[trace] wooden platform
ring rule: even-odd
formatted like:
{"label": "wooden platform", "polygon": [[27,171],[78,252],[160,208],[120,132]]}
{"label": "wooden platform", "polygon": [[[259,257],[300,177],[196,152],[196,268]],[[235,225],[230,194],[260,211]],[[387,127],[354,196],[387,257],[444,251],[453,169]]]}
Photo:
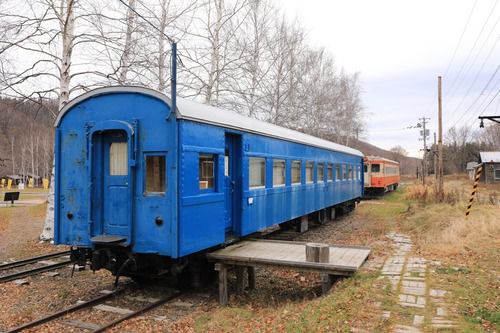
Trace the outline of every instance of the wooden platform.
{"label": "wooden platform", "polygon": [[[243,276],[245,268],[248,268],[249,286],[252,289],[254,282],[254,266],[259,265],[267,265],[274,266],[301,271],[312,271],[322,274],[323,287],[323,291],[328,291],[333,276],[349,276],[355,273],[367,258],[371,251],[369,247],[356,246],[330,245],[329,252],[330,252],[329,261],[325,263],[310,262],[306,261],[305,248],[305,242],[276,241],[272,240],[250,240],[241,242],[207,254],[208,259],[217,263],[216,268],[219,272],[219,292],[220,302],[223,304],[227,303],[227,266],[237,266],[237,284],[243,283]],[[245,287],[239,285],[238,287],[239,291]]]}

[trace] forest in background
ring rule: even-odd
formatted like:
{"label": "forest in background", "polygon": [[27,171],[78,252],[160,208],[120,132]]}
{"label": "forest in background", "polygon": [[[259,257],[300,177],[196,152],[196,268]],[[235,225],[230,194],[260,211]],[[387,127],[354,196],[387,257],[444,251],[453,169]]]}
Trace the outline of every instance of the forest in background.
{"label": "forest in background", "polygon": [[[310,46],[305,29],[295,20],[291,20],[269,0],[126,0],[108,1],[86,0],[0,0],[0,174],[33,174],[45,176],[51,161],[53,138],[52,124],[59,109],[71,98],[94,88],[112,85],[141,85],[170,93],[170,37],[178,42],[178,94],[182,96],[347,145],[365,147],[362,151],[367,155],[376,150],[358,140],[365,133],[366,119],[362,102],[362,90],[358,73],[347,73],[324,48]],[[445,173],[464,171],[466,162],[477,160],[479,150],[500,150],[499,126],[492,124],[478,131],[466,127],[460,129],[452,128],[445,136]],[[402,173],[415,173],[413,162],[405,163],[406,150],[396,145],[388,154],[376,154],[402,162]]]}

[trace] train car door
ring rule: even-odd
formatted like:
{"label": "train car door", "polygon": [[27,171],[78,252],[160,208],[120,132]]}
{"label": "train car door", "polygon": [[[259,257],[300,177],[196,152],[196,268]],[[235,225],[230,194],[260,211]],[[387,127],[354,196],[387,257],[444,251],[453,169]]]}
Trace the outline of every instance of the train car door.
{"label": "train car door", "polygon": [[371,164],[365,162],[364,165],[364,187],[371,187]]}
{"label": "train car door", "polygon": [[241,182],[242,177],[241,150],[241,135],[226,133],[225,140],[224,173],[225,206],[225,226],[226,238],[233,236],[238,233],[239,227],[241,220],[241,193],[242,189]]}
{"label": "train car door", "polygon": [[128,137],[126,132],[122,130],[107,130],[94,135],[92,173],[93,177],[92,182],[93,186],[92,193],[92,217],[94,225],[93,236],[99,236],[92,241],[103,242],[128,241],[131,208],[130,195],[130,188],[129,147]]}

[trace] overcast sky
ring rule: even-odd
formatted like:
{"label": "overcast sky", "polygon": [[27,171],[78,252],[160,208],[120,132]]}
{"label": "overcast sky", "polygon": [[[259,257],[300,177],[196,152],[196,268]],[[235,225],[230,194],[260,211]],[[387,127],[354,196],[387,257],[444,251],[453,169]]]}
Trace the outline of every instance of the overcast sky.
{"label": "overcast sky", "polygon": [[[420,117],[430,117],[430,134],[437,130],[437,75],[443,75],[444,115],[445,130],[454,125],[461,126],[466,123],[475,128],[479,126],[478,115],[499,114],[500,96],[493,100],[500,87],[500,70],[495,74],[500,64],[500,5],[498,0],[376,0],[275,0],[277,5],[283,9],[290,18],[297,18],[307,32],[310,44],[327,48],[336,57],[337,65],[351,72],[360,72],[364,104],[366,108],[367,141],[386,150],[400,144],[413,156],[419,156],[421,145],[418,129],[403,129],[418,123]],[[490,79],[490,84],[484,89]]]}

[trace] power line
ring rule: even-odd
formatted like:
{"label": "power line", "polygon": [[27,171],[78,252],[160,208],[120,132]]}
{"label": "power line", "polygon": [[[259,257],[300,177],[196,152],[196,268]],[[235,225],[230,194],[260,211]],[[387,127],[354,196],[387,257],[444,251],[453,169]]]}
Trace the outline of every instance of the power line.
{"label": "power line", "polygon": [[497,44],[500,39],[500,37],[497,38],[497,39],[490,50],[487,56],[483,62],[480,68],[477,72],[473,80],[465,94],[460,102],[453,110],[458,111],[466,99],[480,75],[484,67],[494,51]]}
{"label": "power line", "polygon": [[477,3],[477,0],[475,0],[475,1],[470,11],[466,22],[459,40],[448,65],[444,75],[446,76],[452,63],[454,60],[458,50],[466,31],[471,18]]}
{"label": "power line", "polygon": [[[450,86],[450,90],[448,91],[453,91],[455,84],[459,79],[466,64],[468,63],[471,56],[483,32],[493,13],[495,9],[498,4],[498,0],[496,0],[492,8],[489,13],[489,14],[482,27],[474,42],[474,43],[469,52],[465,60],[459,70],[458,73]],[[445,97],[445,98],[448,97],[448,92]],[[459,84],[457,87],[461,86]]]}
{"label": "power line", "polygon": [[484,93],[489,86],[493,79],[495,77],[499,70],[500,68],[500,64],[496,69],[495,71],[490,77],[488,81],[480,93],[477,97],[467,109],[462,114],[458,120],[456,121],[452,127],[456,126],[458,123],[468,111],[472,110],[471,109],[477,102]]}
{"label": "power line", "polygon": [[153,28],[165,36],[170,43],[173,43],[174,41],[171,37],[166,34],[161,30],[158,28],[151,22],[142,15],[139,13],[132,7],[124,1],[122,0],[117,0],[119,1],[129,9],[146,22]]}
{"label": "power line", "polygon": [[499,94],[500,93],[500,89],[499,89],[490,101],[481,112],[480,115],[482,115],[491,104],[496,98]]}

